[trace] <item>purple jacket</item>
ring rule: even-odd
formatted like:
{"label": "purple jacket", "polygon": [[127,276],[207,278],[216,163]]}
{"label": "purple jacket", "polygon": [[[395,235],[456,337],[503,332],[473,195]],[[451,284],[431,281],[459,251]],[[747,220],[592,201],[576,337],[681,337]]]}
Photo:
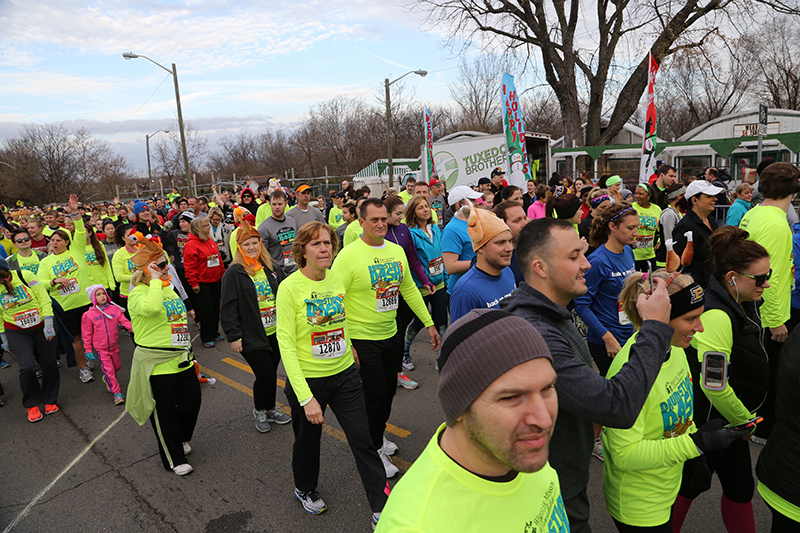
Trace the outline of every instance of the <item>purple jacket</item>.
{"label": "purple jacket", "polygon": [[418,280],[422,282],[423,286],[432,286],[433,284],[428,277],[426,269],[423,268],[420,262],[408,227],[405,224],[401,223],[396,226],[389,224],[385,239],[400,246],[405,250],[410,268]]}

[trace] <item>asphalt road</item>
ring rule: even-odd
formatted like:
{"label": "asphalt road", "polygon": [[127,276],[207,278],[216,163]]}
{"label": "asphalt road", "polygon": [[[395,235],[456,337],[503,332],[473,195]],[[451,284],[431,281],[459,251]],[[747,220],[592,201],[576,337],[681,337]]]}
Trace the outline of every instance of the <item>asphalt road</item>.
{"label": "asphalt road", "polygon": [[[61,368],[60,411],[33,425],[26,420],[18,384],[16,360],[7,354],[14,367],[0,371],[0,379],[5,389],[5,406],[0,411],[0,531],[24,533],[74,532],[320,532],[370,531],[370,510],[350,452],[333,414],[328,410],[322,444],[322,465],[318,490],[330,509],[319,516],[308,515],[294,498],[291,467],[292,425],[276,426],[267,434],[257,432],[253,424],[251,390],[253,378],[244,360],[223,341],[215,349],[204,349],[196,338],[196,356],[206,373],[218,379],[216,386],[202,385],[203,402],[189,460],[195,471],[184,478],[162,469],[151,425],[139,427],[120,405],[115,407],[96,370],[94,383],[81,384],[75,368]],[[423,332],[411,349],[417,369],[409,375],[421,384],[415,391],[397,390],[389,437],[401,447],[395,462],[404,472],[425,446],[442,419],[436,398],[437,373]],[[719,509],[720,488],[716,482],[714,488],[696,499],[683,531],[708,533],[725,532]],[[593,458],[589,494],[593,506],[592,525],[595,532],[616,531],[606,512],[602,494],[602,464]],[[754,496],[757,531],[769,531],[770,515],[759,495]],[[126,390],[132,347],[129,337],[121,337],[123,360],[120,382]],[[285,408],[286,398],[279,386],[278,400]],[[754,461],[761,448],[751,444]],[[280,367],[279,384],[286,378]]]}

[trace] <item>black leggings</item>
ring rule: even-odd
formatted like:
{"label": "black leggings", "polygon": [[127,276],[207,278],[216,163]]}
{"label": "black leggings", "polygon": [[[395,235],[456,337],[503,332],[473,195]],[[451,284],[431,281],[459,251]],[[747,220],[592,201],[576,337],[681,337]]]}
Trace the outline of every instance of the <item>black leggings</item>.
{"label": "black leggings", "polygon": [[[711,474],[716,472],[723,490],[724,496],[735,503],[746,503],[752,500],[755,488],[752,472],[751,458],[748,441],[737,439],[727,448],[704,453],[705,462]],[[705,466],[702,462],[694,461],[687,461],[684,465],[684,470],[679,494],[684,498],[693,499],[710,488],[711,484],[711,475],[705,475]]]}
{"label": "black leggings", "polygon": [[590,342],[587,341],[588,348],[601,376],[605,377],[610,367],[610,365],[613,360],[608,354],[604,343],[599,344]]}
{"label": "black leggings", "polygon": [[220,300],[221,281],[211,283],[199,283],[200,292],[196,294],[192,291],[195,296],[197,304],[195,310],[197,314],[197,318],[200,323],[200,331],[201,341],[204,343],[215,341],[219,334]]}
{"label": "black leggings", "polygon": [[644,526],[635,526],[624,524],[614,519],[613,519],[617,528],[620,533],[636,533],[640,532],[655,533],[672,533],[672,529],[670,522],[657,526],[652,526],[648,527]]}
{"label": "black leggings", "polygon": [[256,410],[272,410],[275,406],[277,388],[276,377],[276,371],[280,361],[280,354],[277,341],[275,335],[269,335],[268,339],[270,346],[270,350],[243,352],[241,354],[251,368],[255,376],[255,380],[253,386],[253,396],[254,406]]}

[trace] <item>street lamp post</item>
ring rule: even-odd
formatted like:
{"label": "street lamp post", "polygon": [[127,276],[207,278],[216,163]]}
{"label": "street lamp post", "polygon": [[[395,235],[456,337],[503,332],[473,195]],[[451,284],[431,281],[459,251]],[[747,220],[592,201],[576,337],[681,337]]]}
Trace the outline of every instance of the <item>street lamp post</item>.
{"label": "street lamp post", "polygon": [[393,187],[393,167],[392,140],[393,136],[390,97],[390,86],[401,79],[410,74],[416,74],[424,78],[427,74],[427,70],[413,70],[415,71],[410,71],[390,82],[388,78],[385,79],[385,94],[386,112],[387,134],[387,151],[388,159],[389,187]]}
{"label": "street lamp post", "polygon": [[148,175],[150,183],[151,189],[154,189],[154,184],[151,171],[151,166],[149,144],[149,138],[150,138],[161,132],[168,133],[170,132],[165,129],[161,129],[152,134],[146,136],[146,145],[148,168]]}
{"label": "street lamp post", "polygon": [[172,70],[167,68],[146,56],[129,52],[121,54],[125,59],[144,58],[168,72],[173,76],[177,106],[178,120],[184,162],[186,183],[193,196],[195,192],[193,189],[188,160],[188,155],[181,107],[177,72],[176,65],[172,62]]}

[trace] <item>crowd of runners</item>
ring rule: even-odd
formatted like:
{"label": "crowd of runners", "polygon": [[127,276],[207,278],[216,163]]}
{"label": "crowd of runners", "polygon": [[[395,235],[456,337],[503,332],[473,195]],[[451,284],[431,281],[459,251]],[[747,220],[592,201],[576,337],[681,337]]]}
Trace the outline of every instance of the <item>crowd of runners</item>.
{"label": "crowd of runners", "polygon": [[[182,476],[193,472],[187,458],[201,403],[202,374],[195,357],[225,341],[254,371],[252,420],[257,431],[267,433],[273,424],[292,424],[295,438],[291,457],[295,497],[311,515],[327,510],[319,486],[321,433],[330,407],[347,438],[378,531],[590,531],[587,487],[592,456],[602,461],[605,505],[619,531],[679,532],[694,498],[710,488],[715,473],[722,487],[720,520],[731,533],[755,532],[752,501],[756,486],[773,515],[772,532],[800,531],[800,327],[800,287],[795,289],[795,258],[800,256],[800,226],[792,200],[800,187],[800,170],[788,163],[764,161],[755,188],[745,183],[730,192],[716,168],[678,183],[675,168],[663,164],[653,179],[629,191],[619,176],[528,182],[525,190],[508,184],[500,167],[471,187],[413,180],[377,197],[346,182],[315,198],[308,183],[289,189],[276,180],[189,198],[174,189],[168,197],[88,204],[73,195],[60,207],[4,209],[0,256],[1,368],[18,367],[23,406],[31,423],[57,412],[61,374],[89,384],[98,372],[115,405],[122,405],[141,426],[150,421],[164,468]],[[445,420],[418,459],[391,490],[388,480],[400,474],[391,457],[399,448],[384,436],[397,388],[416,389],[411,344],[423,328],[439,375],[438,396]],[[285,393],[292,415],[276,408],[276,374],[281,361],[287,377]],[[120,353],[119,334],[132,336],[134,353]],[[750,441],[762,446],[756,465],[751,464]],[[131,371],[127,385],[116,377],[124,364]]]}

